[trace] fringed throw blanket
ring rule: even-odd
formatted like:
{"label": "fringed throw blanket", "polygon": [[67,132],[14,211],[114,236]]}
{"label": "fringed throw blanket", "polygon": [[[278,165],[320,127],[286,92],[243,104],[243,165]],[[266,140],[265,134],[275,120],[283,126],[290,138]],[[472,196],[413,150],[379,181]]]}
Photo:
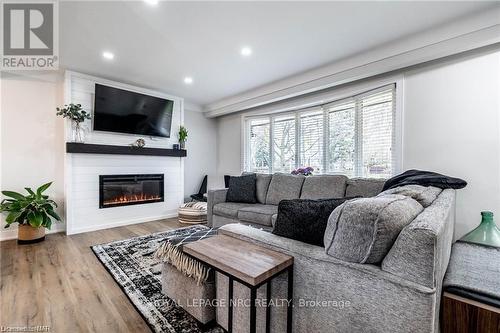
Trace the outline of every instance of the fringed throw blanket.
{"label": "fringed throw blanket", "polygon": [[198,286],[200,283],[204,283],[209,279],[210,268],[182,252],[182,245],[216,235],[218,228],[203,227],[203,229],[199,230],[200,225],[198,228],[193,228],[193,232],[185,236],[176,238],[171,238],[165,241],[155,252],[155,257],[172,265],[182,273],[187,276],[196,279]]}

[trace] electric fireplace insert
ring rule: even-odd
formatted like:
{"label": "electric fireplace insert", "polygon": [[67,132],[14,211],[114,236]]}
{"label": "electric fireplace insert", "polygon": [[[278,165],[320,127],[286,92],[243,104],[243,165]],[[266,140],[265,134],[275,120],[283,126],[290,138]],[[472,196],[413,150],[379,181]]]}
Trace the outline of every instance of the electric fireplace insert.
{"label": "electric fireplace insert", "polygon": [[99,208],[108,208],[129,205],[146,204],[164,201],[164,174],[126,174],[122,175],[99,175]]}

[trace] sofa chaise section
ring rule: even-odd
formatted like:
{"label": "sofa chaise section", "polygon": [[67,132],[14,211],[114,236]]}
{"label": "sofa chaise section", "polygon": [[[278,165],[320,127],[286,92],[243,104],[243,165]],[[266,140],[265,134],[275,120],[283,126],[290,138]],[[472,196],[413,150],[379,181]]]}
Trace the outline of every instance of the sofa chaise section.
{"label": "sofa chaise section", "polygon": [[[324,248],[277,236],[265,231],[239,224],[231,224],[222,227],[219,232],[294,256],[294,299],[293,322],[294,332],[438,332],[440,293],[444,271],[449,259],[453,231],[455,190],[444,190],[432,204],[426,208],[402,231],[381,265],[350,263],[336,259],[326,254]],[[271,332],[285,332],[285,307],[273,307],[271,317]],[[235,331],[247,332],[248,308],[235,308],[233,323]],[[271,288],[272,298],[286,298],[286,277],[279,277]],[[216,275],[217,299],[227,299],[227,280],[224,276]],[[248,289],[236,284],[233,296],[240,298],[249,298]],[[217,320],[224,328],[227,322],[226,309],[220,307],[217,311]],[[265,298],[266,291],[264,286],[259,289],[257,297]],[[263,309],[258,309],[257,317],[265,315]],[[321,301],[331,302],[325,306]],[[262,326],[257,330],[265,330]]]}

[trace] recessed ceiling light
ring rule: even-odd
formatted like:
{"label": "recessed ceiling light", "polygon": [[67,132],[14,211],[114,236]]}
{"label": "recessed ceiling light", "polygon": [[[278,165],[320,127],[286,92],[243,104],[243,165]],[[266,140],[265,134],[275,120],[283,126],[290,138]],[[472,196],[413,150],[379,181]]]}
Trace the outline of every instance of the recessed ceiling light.
{"label": "recessed ceiling light", "polygon": [[252,53],[252,49],[249,47],[243,47],[241,50],[241,55],[246,56],[250,56]]}
{"label": "recessed ceiling light", "polygon": [[145,0],[143,1],[150,5],[157,5],[159,1],[160,0]]}
{"label": "recessed ceiling light", "polygon": [[110,52],[106,51],[102,53],[102,56],[106,59],[110,60],[114,59],[114,54]]}
{"label": "recessed ceiling light", "polygon": [[193,82],[193,78],[191,77],[185,77],[184,79],[184,83],[187,84],[192,84]]}

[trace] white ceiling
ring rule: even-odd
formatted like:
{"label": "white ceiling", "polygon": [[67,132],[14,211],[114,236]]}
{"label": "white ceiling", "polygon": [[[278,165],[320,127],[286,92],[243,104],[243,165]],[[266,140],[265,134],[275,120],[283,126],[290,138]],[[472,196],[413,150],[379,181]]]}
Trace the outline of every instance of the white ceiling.
{"label": "white ceiling", "polygon": [[[204,105],[283,78],[372,49],[379,46],[491,8],[497,4],[493,2],[206,2],[161,2],[154,7],[142,1],[126,2],[81,2],[60,2],[60,58],[62,67],[159,90],[183,97],[189,102]],[[253,47],[253,54],[247,58],[240,56],[240,48],[246,45]],[[116,55],[113,61],[102,59],[103,50],[112,51]],[[184,76],[193,76],[194,83],[188,86],[183,83]]]}

